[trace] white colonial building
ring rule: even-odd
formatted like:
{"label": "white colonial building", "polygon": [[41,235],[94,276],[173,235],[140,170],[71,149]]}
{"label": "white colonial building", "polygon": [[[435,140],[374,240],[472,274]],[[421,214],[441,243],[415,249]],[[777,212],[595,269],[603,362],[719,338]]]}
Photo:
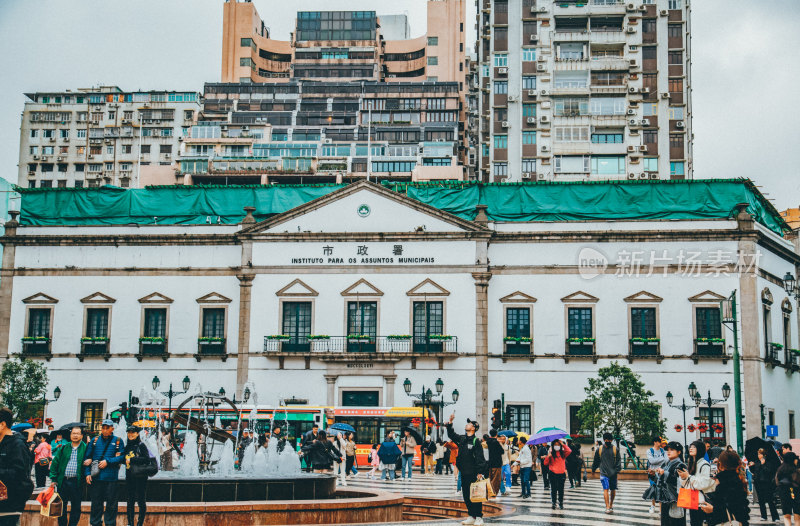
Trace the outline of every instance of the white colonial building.
{"label": "white colonial building", "polygon": [[[136,199],[137,193],[106,189],[29,191],[23,195],[22,218],[6,224],[0,297],[0,361],[15,354],[46,360],[51,390],[58,384],[63,394],[47,411],[58,423],[109,411],[158,374],[163,384],[178,384],[186,374],[205,389],[240,393],[252,381],[263,404],[294,396],[315,405],[411,406],[402,384],[407,377],[417,390],[443,378],[446,393],[457,387],[461,397],[453,407],[459,419],[476,416],[486,425],[492,400],[502,398],[515,410],[515,426],[528,431],[545,426],[571,427],[589,377],[614,360],[629,364],[662,404],[670,436],[683,439],[672,427],[682,422],[682,412],[665,405],[668,390],[680,404],[690,382],[719,399],[723,384],[734,385],[733,335],[720,318],[720,301],[736,293],[746,436],[760,434],[761,416],[779,426],[781,439],[794,437],[800,394],[796,301],[784,291],[782,277],[797,273],[800,256],[780,234],[782,220],[750,183],[742,182],[606,183],[599,185],[467,185],[458,188],[406,187],[400,192],[367,182],[318,189],[303,204],[275,207],[282,195],[306,190],[293,188],[163,190],[149,205],[163,208],[146,221],[130,202],[121,217],[122,199]],[[712,422],[725,424],[724,440],[735,443],[734,396],[713,406]],[[586,215],[536,216],[547,211],[538,191],[559,192],[563,210],[583,209]],[[209,214],[203,203],[222,197],[240,199],[238,217]],[[165,206],[167,197],[205,220],[168,219],[183,214]],[[655,197],[647,204],[635,197],[626,211],[623,193]],[[603,201],[580,201],[579,191],[603,195]],[[602,219],[591,210],[612,210]]]}

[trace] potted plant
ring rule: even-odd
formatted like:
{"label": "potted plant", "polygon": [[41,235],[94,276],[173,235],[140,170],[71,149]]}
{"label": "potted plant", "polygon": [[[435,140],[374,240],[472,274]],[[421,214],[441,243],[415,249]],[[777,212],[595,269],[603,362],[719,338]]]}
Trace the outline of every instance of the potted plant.
{"label": "potted plant", "polygon": [[154,345],[163,344],[165,341],[165,339],[161,337],[140,337],[139,340],[140,343],[146,345]]}
{"label": "potted plant", "polygon": [[268,341],[269,340],[287,341],[291,338],[290,337],[289,335],[282,334],[279,334],[275,335],[271,335],[267,336]]}
{"label": "potted plant", "polygon": [[635,337],[630,340],[633,345],[640,345],[651,344],[660,342],[660,338],[647,338]]}
{"label": "potted plant", "polygon": [[330,336],[328,335],[310,335],[306,338],[311,341],[318,340],[330,340]]}
{"label": "potted plant", "polygon": [[389,340],[409,340],[413,337],[410,335],[400,335],[394,334],[396,335],[388,335],[387,338]]}
{"label": "potted plant", "polygon": [[595,338],[583,337],[574,337],[572,338],[568,338],[567,340],[570,346],[571,345],[582,345],[586,344],[593,343],[595,342]]}
{"label": "potted plant", "polygon": [[81,337],[81,342],[84,343],[94,344],[97,343],[105,343],[108,341],[108,337]]}
{"label": "potted plant", "polygon": [[451,335],[441,334],[433,334],[429,336],[429,340],[439,342],[444,341],[448,341],[452,340],[452,336]]}
{"label": "potted plant", "polygon": [[348,341],[351,343],[369,343],[371,338],[369,335],[361,334],[348,334]]}
{"label": "potted plant", "polygon": [[219,344],[223,342],[225,338],[213,337],[200,337],[197,342],[201,345],[208,345]]}
{"label": "potted plant", "polygon": [[722,338],[708,338],[702,337],[704,338],[696,338],[696,342],[699,344],[710,345],[717,344],[724,344],[725,340]]}
{"label": "potted plant", "polygon": [[22,338],[22,343],[48,343],[51,341],[50,337],[44,336],[26,336]]}

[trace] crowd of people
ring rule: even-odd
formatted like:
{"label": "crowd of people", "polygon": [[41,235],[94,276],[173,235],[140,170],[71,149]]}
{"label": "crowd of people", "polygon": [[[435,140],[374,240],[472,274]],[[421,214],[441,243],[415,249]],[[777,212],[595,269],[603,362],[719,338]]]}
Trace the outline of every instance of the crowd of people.
{"label": "crowd of people", "polygon": [[[0,526],[16,526],[27,501],[36,489],[30,475],[33,470],[37,488],[45,488],[48,480],[64,503],[63,513],[58,519],[59,526],[77,526],[81,517],[81,500],[87,488],[91,504],[89,524],[95,526],[116,525],[118,506],[118,483],[120,466],[126,466],[125,481],[127,489],[127,524],[142,526],[145,520],[147,479],[153,474],[146,466],[153,464],[153,456],[140,438],[140,428],[133,426],[127,426],[127,441],[113,435],[115,423],[111,420],[103,420],[99,435],[91,439],[84,431],[84,425],[74,425],[52,430],[52,434],[23,434],[12,431],[13,415],[7,408],[0,408]],[[138,520],[135,512],[138,504]]]}

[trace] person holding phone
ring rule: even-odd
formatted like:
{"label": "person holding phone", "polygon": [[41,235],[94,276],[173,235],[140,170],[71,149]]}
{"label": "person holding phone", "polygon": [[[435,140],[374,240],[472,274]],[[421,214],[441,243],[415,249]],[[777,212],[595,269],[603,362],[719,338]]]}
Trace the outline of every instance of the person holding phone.
{"label": "person holding phone", "polygon": [[[711,466],[709,462],[705,460],[705,444],[701,441],[695,441],[689,446],[688,465],[686,469],[678,470],[681,487],[699,491],[706,495],[713,492],[716,484],[711,475]],[[690,526],[703,526],[703,523],[706,518],[703,511],[689,509]]]}
{"label": "person holding phone", "polygon": [[747,497],[747,484],[740,458],[737,453],[730,451],[725,451],[718,457],[718,465],[719,471],[716,477],[716,485],[713,500],[713,504],[707,501],[700,505],[700,510],[707,514],[706,519],[710,526],[714,526],[727,523],[731,520],[739,521],[743,526],[749,526],[749,501]]}

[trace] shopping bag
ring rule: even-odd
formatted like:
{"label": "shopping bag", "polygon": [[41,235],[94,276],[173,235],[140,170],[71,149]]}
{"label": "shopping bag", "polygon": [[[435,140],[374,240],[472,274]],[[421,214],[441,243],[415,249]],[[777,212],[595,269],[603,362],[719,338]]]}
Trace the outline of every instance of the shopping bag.
{"label": "shopping bag", "polygon": [[490,498],[494,498],[496,495],[489,479],[484,478],[481,482],[485,482],[487,489],[487,497]]}
{"label": "shopping bag", "polygon": [[697,490],[686,488],[680,488],[678,493],[677,506],[686,509],[697,510],[699,507],[699,490]]}
{"label": "shopping bag", "polygon": [[36,499],[41,506],[45,506],[55,492],[55,488],[52,486],[50,486],[41,492],[40,492]]}
{"label": "shopping bag", "polygon": [[49,499],[41,506],[40,510],[40,514],[45,517],[54,518],[60,517],[63,513],[63,501],[57,493],[53,492]]}
{"label": "shopping bag", "polygon": [[470,484],[470,499],[472,503],[485,502],[488,500],[487,491],[487,485],[484,480],[480,480]]}
{"label": "shopping bag", "polygon": [[4,501],[8,499],[8,493],[7,488],[4,483],[0,480],[0,502]]}

